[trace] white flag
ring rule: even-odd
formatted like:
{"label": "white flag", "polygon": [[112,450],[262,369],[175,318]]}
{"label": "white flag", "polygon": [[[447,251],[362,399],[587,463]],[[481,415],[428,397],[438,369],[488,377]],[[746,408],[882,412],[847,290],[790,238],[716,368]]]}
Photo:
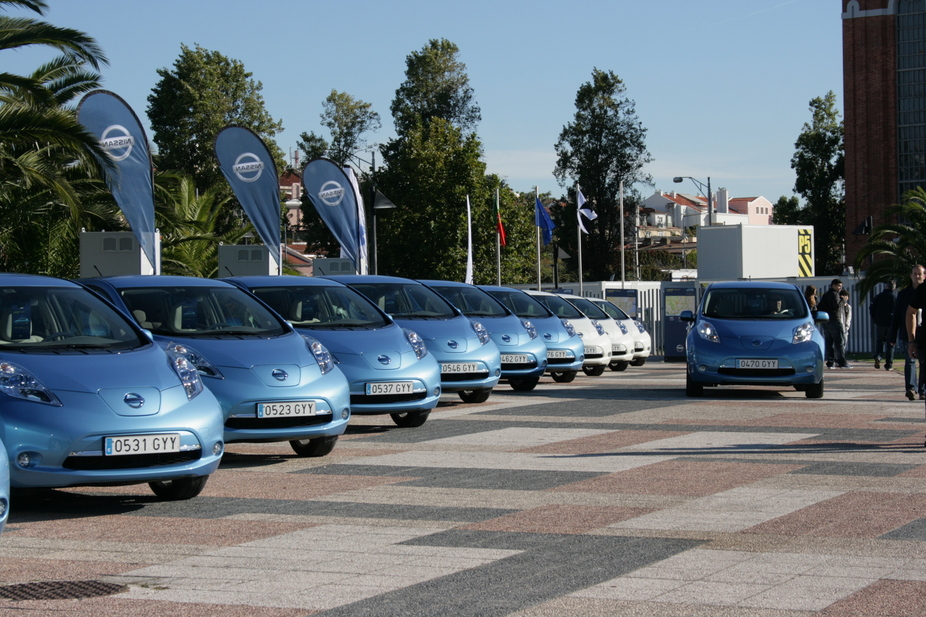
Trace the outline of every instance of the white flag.
{"label": "white flag", "polygon": [[469,196],[467,194],[467,234],[468,238],[466,271],[464,283],[472,285],[473,283],[473,257],[472,236],[471,213],[471,209]]}
{"label": "white flag", "polygon": [[580,190],[577,190],[577,219],[578,225],[582,232],[586,234],[590,234],[585,227],[582,220],[582,216],[584,216],[589,220],[594,220],[598,217],[597,213],[589,208],[584,207],[586,203],[586,199]]}

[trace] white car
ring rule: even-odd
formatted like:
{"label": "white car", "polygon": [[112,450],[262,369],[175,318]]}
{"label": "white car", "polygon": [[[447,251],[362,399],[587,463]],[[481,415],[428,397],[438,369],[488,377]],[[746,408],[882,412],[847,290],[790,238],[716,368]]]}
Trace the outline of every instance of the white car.
{"label": "white car", "polygon": [[597,321],[605,330],[611,341],[611,360],[608,366],[611,370],[620,371],[626,370],[633,358],[634,352],[634,340],[630,329],[625,324],[614,319],[597,304],[592,299],[579,296],[562,294],[562,296],[572,303],[588,317]]}
{"label": "white car", "polygon": [[[633,359],[629,364],[633,366],[641,366],[645,364],[646,360],[651,354],[652,343],[651,336],[647,331],[643,323],[637,319],[633,319],[626,314],[620,307],[607,300],[593,298],[592,301],[618,322],[623,323],[633,336],[634,340],[634,348]],[[610,367],[614,370],[624,370],[625,368],[615,367],[613,363]]]}
{"label": "white car", "polygon": [[569,320],[577,333],[582,339],[584,345],[585,357],[583,364],[583,370],[587,375],[596,376],[602,374],[611,361],[612,347],[611,339],[607,334],[603,326],[595,320],[589,318],[578,308],[560,295],[547,292],[532,290],[524,290],[530,295],[536,298],[559,318]]}

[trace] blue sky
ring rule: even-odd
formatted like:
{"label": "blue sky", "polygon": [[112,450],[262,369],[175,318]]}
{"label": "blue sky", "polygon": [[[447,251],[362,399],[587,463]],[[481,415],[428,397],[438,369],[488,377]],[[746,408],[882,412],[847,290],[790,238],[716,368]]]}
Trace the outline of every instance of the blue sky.
{"label": "blue sky", "polygon": [[[182,44],[202,46],[238,60],[262,83],[267,110],[285,126],[276,143],[286,152],[294,150],[300,132],[312,131],[328,136],[319,119],[323,101],[333,88],[370,103],[382,118],[383,128],[368,138],[374,144],[394,135],[389,106],[404,75],[406,56],[436,37],[457,43],[483,117],[478,129],[489,171],[504,177],[514,190],[564,193],[552,175],[555,159],[554,145],[563,126],[573,119],[575,93],[595,68],[614,71],[624,82],[647,134],[646,143],[654,161],[646,168],[656,185],[636,187],[647,197],[656,189],[695,193],[694,183],[672,184],[672,176],[691,176],[729,190],[734,197],[763,195],[774,202],[782,195],[791,196],[795,177],[789,165],[797,136],[810,117],[809,101],[832,90],[842,107],[842,54],[840,2],[832,0],[576,0],[572,2],[487,0],[440,2],[417,0],[326,2],[305,0],[50,0],[46,21],[84,31],[95,38],[111,60],[103,71],[104,87],[124,97],[144,122],[148,96],[158,79],[157,68],[172,68]],[[50,55],[33,52],[3,52],[4,70],[26,73]]]}

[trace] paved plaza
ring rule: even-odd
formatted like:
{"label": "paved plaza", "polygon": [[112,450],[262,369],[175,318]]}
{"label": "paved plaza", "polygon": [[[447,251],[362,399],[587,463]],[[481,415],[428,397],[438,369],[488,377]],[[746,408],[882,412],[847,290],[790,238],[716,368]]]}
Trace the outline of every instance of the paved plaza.
{"label": "paved plaza", "polygon": [[298,459],[286,444],[232,445],[200,497],[184,502],[157,502],[147,487],[85,488],[14,496],[10,521],[0,540],[0,615],[150,615],[279,617],[302,616],[477,616],[554,617],[594,615],[762,617],[926,615],[926,463],[924,402],[905,399],[901,375],[859,361],[852,370],[827,370],[825,398],[811,401],[801,393],[760,388],[710,388],[701,400],[684,397],[684,365],[658,361],[560,385],[545,377],[532,393],[518,393],[501,384],[485,404],[465,405],[449,394],[421,428],[401,429],[387,417],[356,417],[329,457]]}

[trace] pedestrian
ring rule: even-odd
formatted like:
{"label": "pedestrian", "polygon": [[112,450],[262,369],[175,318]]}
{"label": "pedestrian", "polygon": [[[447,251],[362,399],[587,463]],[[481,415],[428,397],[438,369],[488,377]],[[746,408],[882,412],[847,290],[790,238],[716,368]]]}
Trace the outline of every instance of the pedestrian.
{"label": "pedestrian", "polygon": [[892,280],[886,283],[884,289],[872,299],[869,305],[869,312],[875,331],[875,345],[873,353],[875,370],[880,369],[883,358],[885,370],[890,371],[893,363],[895,339],[891,338],[891,327],[896,301],[895,289],[896,285]]}
{"label": "pedestrian", "polygon": [[[907,318],[910,302],[915,291],[926,278],[926,268],[918,264],[912,268],[910,276],[910,285],[899,291],[897,296],[892,326],[891,339],[897,341],[897,348],[902,349],[905,356],[904,371],[905,394],[909,400],[916,400],[917,394],[926,399],[926,364],[920,359],[918,371],[917,368],[917,356],[911,352],[909,343]],[[918,310],[914,314],[913,326],[915,332],[922,324],[922,312]]]}
{"label": "pedestrian", "polygon": [[815,286],[811,285],[807,285],[805,288],[804,293],[805,298],[807,301],[811,311],[817,310],[817,290]]}
{"label": "pedestrian", "polygon": [[828,290],[823,295],[818,305],[818,310],[828,313],[829,320],[821,325],[826,347],[825,359],[827,368],[832,368],[834,365],[841,368],[851,368],[848,364],[845,357],[845,343],[844,310],[839,293],[843,285],[840,279],[833,279]]}
{"label": "pedestrian", "polygon": [[852,307],[849,301],[849,291],[843,288],[839,293],[841,306],[841,320],[843,324],[846,340],[848,341],[849,332],[852,320]]}

